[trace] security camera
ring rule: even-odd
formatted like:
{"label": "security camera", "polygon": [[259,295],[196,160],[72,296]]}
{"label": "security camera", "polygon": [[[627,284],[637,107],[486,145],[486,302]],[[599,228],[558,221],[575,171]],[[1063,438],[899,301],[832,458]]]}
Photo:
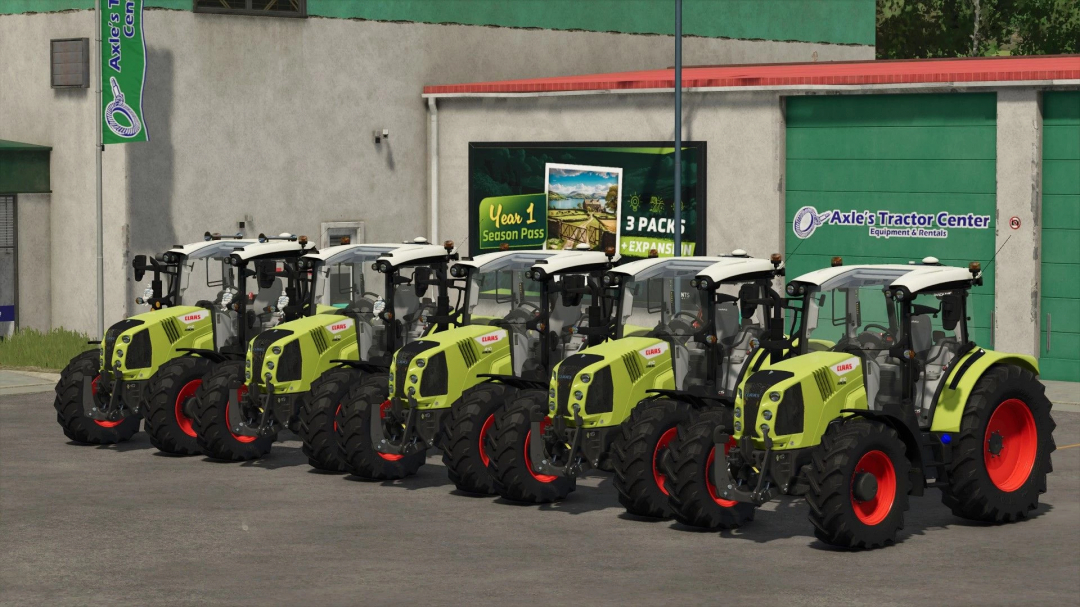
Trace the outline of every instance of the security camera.
{"label": "security camera", "polygon": [[373,131],[374,141],[376,144],[380,143],[382,139],[389,139],[389,130],[385,128],[383,129],[377,129]]}

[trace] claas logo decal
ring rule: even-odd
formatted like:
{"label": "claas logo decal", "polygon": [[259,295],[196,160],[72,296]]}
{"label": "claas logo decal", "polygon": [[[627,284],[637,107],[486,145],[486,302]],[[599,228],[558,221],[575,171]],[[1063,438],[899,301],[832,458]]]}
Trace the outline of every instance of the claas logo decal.
{"label": "claas logo decal", "polygon": [[642,356],[647,359],[651,359],[666,353],[670,345],[665,342],[651,346],[639,351]]}
{"label": "claas logo decal", "polygon": [[178,319],[186,324],[191,324],[205,319],[210,312],[206,310],[200,310],[200,311],[184,314],[177,317]]}
{"label": "claas logo decal", "polygon": [[336,334],[349,329],[353,326],[353,319],[343,319],[326,326],[326,329],[333,334]]}
{"label": "claas logo decal", "polygon": [[855,369],[858,364],[858,358],[853,357],[836,364],[831,367],[832,372],[837,376],[841,376]]}
{"label": "claas logo decal", "polygon": [[506,331],[502,330],[483,335],[474,339],[481,345],[488,345],[499,341],[506,337]]}

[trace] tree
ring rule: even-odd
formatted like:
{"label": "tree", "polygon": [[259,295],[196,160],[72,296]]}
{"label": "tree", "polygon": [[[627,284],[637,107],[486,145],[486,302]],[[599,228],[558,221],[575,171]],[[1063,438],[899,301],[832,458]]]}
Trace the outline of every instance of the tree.
{"label": "tree", "polygon": [[1017,8],[1013,21],[1014,32],[1018,40],[1012,53],[1025,55],[1044,54],[1071,54],[1080,52],[1080,3],[1075,0],[1016,0]]}
{"label": "tree", "polygon": [[1012,18],[1018,0],[877,0],[877,58],[882,59],[896,59],[998,55],[1002,41],[1011,40]]}

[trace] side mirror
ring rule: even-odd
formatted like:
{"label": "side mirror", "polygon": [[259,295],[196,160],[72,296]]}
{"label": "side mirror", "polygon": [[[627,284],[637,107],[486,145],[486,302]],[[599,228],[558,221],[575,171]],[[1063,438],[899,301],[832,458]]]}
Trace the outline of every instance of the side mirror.
{"label": "side mirror", "polygon": [[575,307],[580,305],[584,295],[583,292],[586,286],[586,277],[583,275],[568,275],[563,277],[563,290],[561,294],[562,304],[563,307]]}
{"label": "side mirror", "polygon": [[256,263],[256,272],[258,285],[260,289],[267,289],[272,287],[276,278],[276,262],[272,260],[263,260]]}
{"label": "side mirror", "polygon": [[417,267],[414,271],[414,275],[413,280],[415,293],[418,298],[422,298],[425,294],[431,282],[431,276],[432,272],[430,268],[426,267]]}
{"label": "side mirror", "polygon": [[134,277],[136,282],[141,282],[145,276],[147,259],[146,255],[140,255],[142,254],[134,256],[132,263],[134,271]]}
{"label": "side mirror", "polygon": [[954,331],[963,314],[961,298],[956,295],[948,295],[941,298],[942,327],[947,331]]}

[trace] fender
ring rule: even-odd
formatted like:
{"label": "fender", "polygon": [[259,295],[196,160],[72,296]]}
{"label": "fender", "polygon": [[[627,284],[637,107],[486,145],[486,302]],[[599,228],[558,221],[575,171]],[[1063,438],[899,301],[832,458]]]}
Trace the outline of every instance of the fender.
{"label": "fender", "polygon": [[665,397],[675,401],[687,403],[696,409],[706,409],[716,406],[717,404],[728,407],[732,407],[734,403],[733,399],[717,396],[712,396],[693,394],[687,391],[674,390],[670,389],[650,389],[646,391],[650,396],[645,400],[653,400],[653,395]]}
{"label": "fender", "polygon": [[924,465],[922,442],[901,419],[881,412],[861,409],[842,409],[841,413],[848,415],[833,421],[830,425],[837,423],[845,423],[850,419],[861,418],[880,422],[895,430],[905,445],[905,454],[911,463],[911,468],[908,473],[912,495],[922,496],[924,492],[926,475]]}
{"label": "fender", "polygon": [[208,359],[215,363],[221,363],[230,360],[230,358],[216,351],[208,349],[192,348],[178,348],[177,351]]}
{"label": "fender", "polygon": [[535,390],[548,391],[548,382],[544,381],[531,380],[510,375],[494,374],[478,374],[478,378],[483,378],[492,382],[504,384],[519,390]]}
{"label": "fender", "polygon": [[953,433],[958,432],[966,403],[977,383],[992,365],[1011,365],[1018,366],[1038,375],[1039,371],[1037,359],[1026,355],[1001,353],[981,348],[976,348],[957,361],[949,375],[941,381],[944,386],[937,398],[931,405],[931,432]]}
{"label": "fender", "polygon": [[334,359],[328,362],[344,367],[354,368],[369,373],[389,373],[389,365],[382,365],[366,361],[350,360],[338,359]]}

